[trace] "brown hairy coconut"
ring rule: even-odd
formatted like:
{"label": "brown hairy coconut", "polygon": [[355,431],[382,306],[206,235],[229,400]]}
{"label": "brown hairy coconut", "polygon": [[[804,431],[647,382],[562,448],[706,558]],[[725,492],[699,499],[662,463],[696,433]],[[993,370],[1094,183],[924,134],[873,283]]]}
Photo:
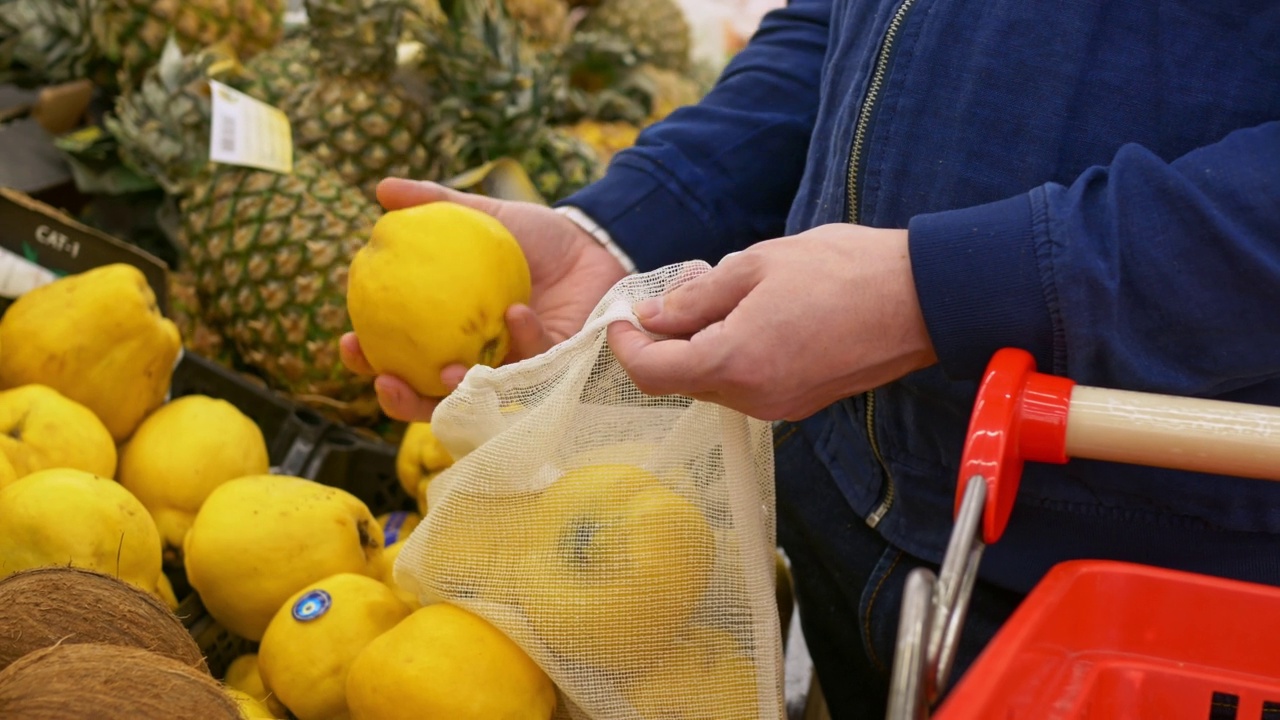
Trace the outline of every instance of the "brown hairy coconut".
{"label": "brown hairy coconut", "polygon": [[174,720],[178,718],[206,720],[241,720],[240,709],[219,683],[209,675],[171,658],[135,647],[89,643],[56,645],[27,654],[0,672],[0,717],[28,720],[61,720],[67,718],[93,718],[97,720]]}
{"label": "brown hairy coconut", "polygon": [[143,648],[174,659],[199,671],[208,672],[202,652],[182,623],[161,601],[131,584],[98,572],[68,567],[44,567],[17,572],[0,581],[0,671],[29,652],[61,643],[99,643]]}

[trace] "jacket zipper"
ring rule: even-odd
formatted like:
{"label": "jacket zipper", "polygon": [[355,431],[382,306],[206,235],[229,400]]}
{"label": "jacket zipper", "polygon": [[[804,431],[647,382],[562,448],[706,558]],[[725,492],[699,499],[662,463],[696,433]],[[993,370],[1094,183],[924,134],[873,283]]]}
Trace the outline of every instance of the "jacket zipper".
{"label": "jacket zipper", "polygon": [[[857,181],[867,135],[874,108],[880,97],[893,49],[906,16],[916,0],[904,0],[890,20],[876,57],[876,61],[866,94],[856,122],[847,178],[847,194],[848,222],[855,225],[859,221]],[[893,504],[896,493],[894,480],[882,453],[875,431],[875,395],[874,390],[864,392],[866,429],[873,454],[886,480],[886,485],[882,501],[866,519],[867,525],[874,528],[880,523]]]}

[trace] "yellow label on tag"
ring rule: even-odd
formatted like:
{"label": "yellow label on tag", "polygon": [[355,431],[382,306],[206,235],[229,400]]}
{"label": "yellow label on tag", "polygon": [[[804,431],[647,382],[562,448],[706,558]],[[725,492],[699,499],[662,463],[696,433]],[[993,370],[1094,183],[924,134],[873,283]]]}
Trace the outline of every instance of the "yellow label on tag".
{"label": "yellow label on tag", "polygon": [[286,174],[292,173],[293,155],[290,123],[284,112],[264,102],[215,81],[210,81],[212,97],[212,116],[210,144],[210,159],[215,162],[250,167]]}

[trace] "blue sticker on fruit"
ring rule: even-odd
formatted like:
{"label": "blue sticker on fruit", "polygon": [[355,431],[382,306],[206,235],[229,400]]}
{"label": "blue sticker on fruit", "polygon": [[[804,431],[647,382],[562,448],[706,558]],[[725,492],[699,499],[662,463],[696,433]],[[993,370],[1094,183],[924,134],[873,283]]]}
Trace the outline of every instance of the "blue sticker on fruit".
{"label": "blue sticker on fruit", "polygon": [[384,535],[384,546],[390,546],[399,540],[402,528],[409,515],[408,511],[394,511],[389,514],[385,524]]}
{"label": "blue sticker on fruit", "polygon": [[316,589],[305,594],[293,605],[292,614],[295,619],[301,622],[306,622],[317,619],[326,613],[332,604],[332,598],[325,590]]}

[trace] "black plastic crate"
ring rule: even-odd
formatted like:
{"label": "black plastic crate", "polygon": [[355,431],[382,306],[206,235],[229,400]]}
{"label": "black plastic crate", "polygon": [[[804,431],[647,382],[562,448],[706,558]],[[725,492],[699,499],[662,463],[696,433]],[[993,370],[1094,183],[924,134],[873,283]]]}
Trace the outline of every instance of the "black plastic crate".
{"label": "black plastic crate", "polygon": [[257,651],[257,643],[233,634],[215,621],[202,604],[198,595],[192,592],[180,604],[176,613],[182,621],[204,655],[211,674],[216,678],[223,679],[229,664],[242,654]]}
{"label": "black plastic crate", "polygon": [[315,411],[291,401],[285,397],[206,358],[185,351],[173,374],[170,392],[172,398],[195,394],[206,395],[228,401],[258,424],[267,442],[269,460],[274,473],[301,475],[321,438],[333,424]]}
{"label": "black plastic crate", "polygon": [[417,511],[417,501],[408,495],[401,486],[396,471],[397,446],[363,437],[346,428],[334,425],[322,436],[304,471],[303,476],[326,485],[346,490],[364,502],[375,516],[398,510]]}

